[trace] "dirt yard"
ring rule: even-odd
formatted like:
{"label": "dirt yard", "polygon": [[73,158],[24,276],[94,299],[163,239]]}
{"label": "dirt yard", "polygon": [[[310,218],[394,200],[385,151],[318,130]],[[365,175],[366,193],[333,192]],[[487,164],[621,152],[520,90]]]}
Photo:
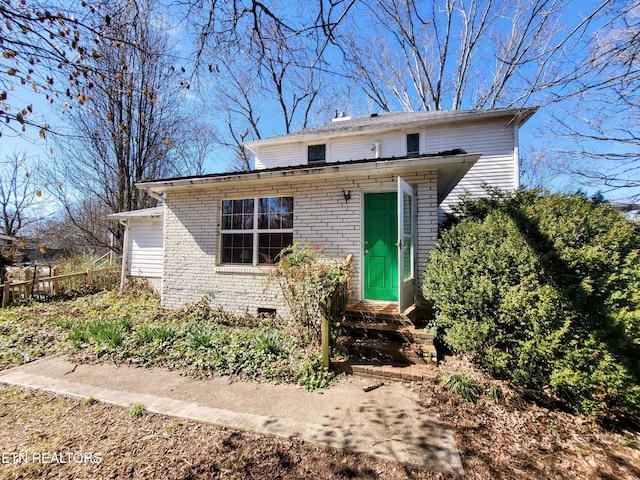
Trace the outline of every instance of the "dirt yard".
{"label": "dirt yard", "polygon": [[[0,386],[0,475],[3,479],[38,478],[74,479],[78,478],[185,479],[434,479],[452,478],[446,475],[364,456],[345,453],[300,442],[221,429],[214,426],[147,413],[135,418],[125,409],[97,402],[91,402],[44,393]],[[517,479],[543,478],[547,479],[631,479],[640,478],[640,436],[631,432],[617,433],[607,432],[582,418],[565,413],[550,412],[538,406],[521,405],[519,409],[503,408],[482,400],[476,406],[442,390],[435,383],[426,382],[407,386],[418,393],[421,400],[454,433],[467,474],[464,478],[477,479],[502,478]]]}

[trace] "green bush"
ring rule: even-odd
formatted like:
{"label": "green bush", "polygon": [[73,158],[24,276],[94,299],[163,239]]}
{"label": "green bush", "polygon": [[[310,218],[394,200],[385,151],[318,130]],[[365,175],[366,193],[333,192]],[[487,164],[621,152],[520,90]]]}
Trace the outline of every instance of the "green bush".
{"label": "green bush", "polygon": [[639,227],[605,204],[588,200],[580,195],[545,194],[537,191],[521,191],[511,196],[493,191],[488,199],[464,200],[457,209],[455,218],[432,250],[423,285],[423,296],[434,303],[435,315],[434,326],[445,343],[455,351],[465,352],[497,376],[506,378],[522,389],[537,393],[549,386],[553,393],[583,412],[603,415],[632,416],[640,412],[639,392],[640,378],[640,284]]}
{"label": "green bush", "polygon": [[[320,341],[321,319],[323,304],[330,297],[334,303],[331,314],[338,316],[343,313],[348,301],[348,294],[336,295],[337,289],[346,285],[349,274],[348,265],[336,261],[324,255],[322,249],[301,243],[295,243],[283,250],[279,256],[279,260],[269,277],[267,286],[272,282],[277,282],[281,289],[284,298],[290,310],[291,315],[300,328],[300,337],[310,341]],[[339,290],[346,292],[346,287]]]}
{"label": "green bush", "polygon": [[313,391],[330,386],[335,379],[335,374],[322,364],[322,360],[320,356],[315,356],[304,360],[300,366],[296,374],[296,378],[299,384],[308,391]]}

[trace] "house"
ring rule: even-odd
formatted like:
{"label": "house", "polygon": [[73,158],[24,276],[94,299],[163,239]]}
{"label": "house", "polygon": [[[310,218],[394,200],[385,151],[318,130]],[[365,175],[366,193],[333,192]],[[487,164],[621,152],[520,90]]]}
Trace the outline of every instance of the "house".
{"label": "house", "polygon": [[4,234],[0,234],[0,245],[10,245],[14,242],[17,242],[18,240],[17,238],[7,235]]}
{"label": "house", "polygon": [[121,283],[124,284],[127,280],[138,279],[145,279],[156,291],[160,292],[162,287],[163,257],[163,239],[164,229],[163,225],[164,207],[155,207],[146,209],[108,215],[108,218],[119,221],[125,228],[125,232],[123,244],[122,272]]}
{"label": "house", "polygon": [[[506,190],[519,187],[518,154],[518,130],[537,110],[533,108],[479,111],[383,113],[357,118],[337,118],[329,125],[266,139],[247,142],[245,146],[255,154],[255,170],[249,171],[144,181],[135,185],[164,202],[164,235],[161,290],[163,305],[175,309],[206,294],[225,310],[240,314],[264,309],[286,315],[287,309],[275,287],[265,288],[265,279],[282,248],[296,241],[324,244],[327,255],[340,259],[352,253],[352,299],[392,303],[400,311],[419,301],[422,274],[438,232],[439,215],[465,190],[481,195],[483,182]],[[133,224],[135,216],[124,220]]]}
{"label": "house", "polygon": [[624,202],[616,201],[618,202],[610,202],[609,204],[611,207],[624,213],[627,219],[637,222],[640,221],[640,205],[632,203]]}

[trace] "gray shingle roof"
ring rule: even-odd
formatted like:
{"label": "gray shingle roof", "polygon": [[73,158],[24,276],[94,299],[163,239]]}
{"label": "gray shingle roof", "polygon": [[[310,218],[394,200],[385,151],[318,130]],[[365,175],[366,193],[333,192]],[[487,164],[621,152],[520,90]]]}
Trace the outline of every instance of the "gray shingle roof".
{"label": "gray shingle roof", "polygon": [[391,130],[396,128],[416,125],[435,124],[449,122],[460,122],[503,117],[512,117],[512,121],[518,124],[523,124],[537,111],[537,107],[528,107],[526,108],[512,108],[485,110],[429,111],[425,112],[386,112],[354,118],[342,118],[327,125],[264,139],[245,142],[246,147],[253,149],[260,146],[301,140],[308,138],[328,136],[338,136],[346,134],[356,134],[361,131],[366,132]]}

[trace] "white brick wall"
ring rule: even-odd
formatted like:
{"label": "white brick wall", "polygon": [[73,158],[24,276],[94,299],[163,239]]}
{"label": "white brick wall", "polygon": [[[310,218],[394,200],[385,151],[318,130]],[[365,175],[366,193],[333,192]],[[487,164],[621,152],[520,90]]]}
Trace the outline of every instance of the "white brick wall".
{"label": "white brick wall", "polygon": [[[183,304],[197,300],[206,294],[212,295],[215,303],[231,313],[242,314],[246,312],[255,314],[258,307],[273,308],[285,316],[288,311],[275,285],[266,289],[266,280],[269,267],[219,265],[218,258],[219,253],[220,207],[222,199],[274,196],[294,196],[294,241],[324,244],[327,255],[339,259],[353,253],[352,284],[355,299],[361,298],[361,287],[362,235],[361,222],[363,193],[396,190],[397,177],[387,173],[371,175],[361,174],[343,179],[316,176],[292,177],[287,184],[244,185],[240,182],[214,185],[206,189],[196,188],[168,191],[166,196],[164,256],[164,278],[162,290],[163,305],[175,309]],[[420,277],[426,263],[430,247],[437,238],[437,205],[436,171],[403,174],[403,178],[416,189],[418,222],[417,270]],[[351,199],[345,203],[343,189],[351,190]]]}

